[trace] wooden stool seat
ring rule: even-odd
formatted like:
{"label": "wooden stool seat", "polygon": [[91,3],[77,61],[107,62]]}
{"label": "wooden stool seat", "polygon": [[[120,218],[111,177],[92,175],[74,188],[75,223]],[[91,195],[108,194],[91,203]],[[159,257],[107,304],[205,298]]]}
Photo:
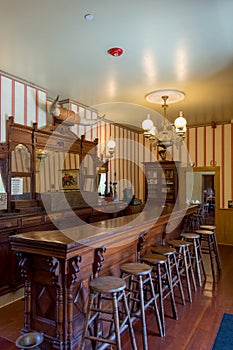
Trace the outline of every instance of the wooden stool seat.
{"label": "wooden stool seat", "polygon": [[177,251],[173,248],[168,246],[155,246],[151,248],[152,253],[156,253],[165,255],[166,256],[174,254]]}
{"label": "wooden stool seat", "polygon": [[215,231],[216,230],[216,226],[212,225],[200,225],[200,229],[202,230],[206,230]]}
{"label": "wooden stool seat", "polygon": [[148,262],[150,264],[158,264],[156,263],[165,264],[167,262],[167,258],[164,256],[160,254],[146,254],[141,257],[141,261],[146,262]]}
{"label": "wooden stool seat", "polygon": [[190,246],[190,242],[184,241],[185,240],[180,240],[176,239],[178,240],[172,240],[168,242],[168,243],[174,247],[178,248],[181,247],[186,247]]}
{"label": "wooden stool seat", "polygon": [[110,293],[119,292],[125,289],[126,288],[126,284],[125,281],[120,278],[111,276],[103,276],[99,277],[90,281],[89,286],[93,291],[97,292]]}
{"label": "wooden stool seat", "polygon": [[199,230],[194,231],[201,236],[204,235],[208,235],[206,236],[210,235],[213,235],[214,234],[213,231],[205,229],[206,230],[203,229],[202,231],[201,229]]}
{"label": "wooden stool seat", "polygon": [[188,239],[196,239],[201,238],[199,237],[201,236],[196,233],[182,233],[181,236]]}
{"label": "wooden stool seat", "polygon": [[139,275],[146,275],[150,273],[152,269],[149,265],[140,263],[127,263],[120,266],[121,271],[128,274],[132,274],[136,276]]}

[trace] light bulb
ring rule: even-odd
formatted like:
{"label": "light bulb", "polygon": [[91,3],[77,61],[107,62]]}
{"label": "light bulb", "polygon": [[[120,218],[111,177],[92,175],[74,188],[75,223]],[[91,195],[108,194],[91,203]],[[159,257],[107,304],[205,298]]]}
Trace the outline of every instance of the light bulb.
{"label": "light bulb", "polygon": [[113,140],[109,140],[107,143],[107,147],[110,149],[114,149],[116,146],[116,142]]}
{"label": "light bulb", "polygon": [[175,124],[176,129],[182,129],[186,128],[187,122],[185,118],[183,116],[182,110],[181,112],[180,110],[179,117],[175,119],[174,126]]}
{"label": "light bulb", "polygon": [[154,126],[153,122],[150,118],[150,114],[148,114],[147,116],[147,120],[146,118],[142,123],[142,126],[143,130],[148,131],[150,131],[153,127]]}

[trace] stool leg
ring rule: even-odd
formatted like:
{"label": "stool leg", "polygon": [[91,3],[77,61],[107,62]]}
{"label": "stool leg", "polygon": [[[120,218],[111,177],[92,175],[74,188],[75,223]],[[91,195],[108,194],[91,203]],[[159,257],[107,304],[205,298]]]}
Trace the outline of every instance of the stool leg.
{"label": "stool leg", "polygon": [[197,249],[199,254],[199,258],[201,266],[203,273],[204,278],[206,281],[206,271],[204,263],[203,256],[202,252],[200,239],[198,237],[197,242]]}
{"label": "stool leg", "polygon": [[165,269],[166,279],[169,290],[170,297],[171,301],[173,316],[177,321],[178,319],[178,315],[175,301],[173,288],[171,279],[169,274],[168,267],[168,263],[165,264]]}
{"label": "stool leg", "polygon": [[156,300],[156,296],[153,282],[151,276],[151,274],[149,274],[149,280],[151,292],[153,299],[154,308],[156,320],[160,335],[162,337],[164,336],[162,324],[160,317],[160,315],[157,304]]}
{"label": "stool leg", "polygon": [[184,266],[186,277],[187,284],[188,290],[188,294],[190,303],[192,303],[192,299],[191,288],[189,276],[187,261],[186,253],[183,249]]}
{"label": "stool leg", "polygon": [[[186,304],[185,299],[183,287],[181,280],[180,273],[178,268],[177,257],[176,259],[176,255],[175,253],[173,257],[174,261],[176,274],[175,279],[177,276],[179,288],[182,301],[183,306],[184,305]],[[171,275],[171,281],[172,279],[172,273]]]}
{"label": "stool leg", "polygon": [[144,301],[143,286],[142,277],[143,276],[139,275],[139,292],[140,296],[141,310],[142,330],[143,336],[143,348],[144,350],[148,350],[147,336],[146,323],[145,314]]}
{"label": "stool leg", "polygon": [[91,314],[91,310],[93,303],[94,298],[94,294],[92,292],[89,297],[88,305],[87,307],[86,316],[84,324],[84,328],[83,329],[81,341],[79,350],[84,350],[85,338],[87,331],[90,318]]}
{"label": "stool leg", "polygon": [[195,261],[196,263],[197,273],[199,285],[201,288],[202,286],[201,274],[200,267],[200,262],[197,246],[197,242],[195,238],[193,241],[194,249]]}
{"label": "stool leg", "polygon": [[130,333],[131,342],[133,350],[137,350],[136,339],[135,341],[135,336],[130,315],[129,309],[126,296],[125,293],[125,291],[123,291],[123,302],[125,310],[128,320],[129,331]]}
{"label": "stool leg", "polygon": [[191,260],[190,254],[189,247],[187,247],[187,256],[188,266],[190,270],[191,274],[192,281],[193,283],[194,291],[196,291],[197,290],[195,277],[194,274],[192,265]]}
{"label": "stool leg", "polygon": [[213,257],[213,252],[214,254],[213,249],[213,241],[212,236],[214,235],[209,236],[211,235],[208,235],[208,243],[209,251],[211,266],[212,274],[214,281],[215,279],[215,271]]}
{"label": "stool leg", "polygon": [[120,329],[119,331],[119,319],[118,306],[116,294],[114,291],[112,298],[113,312],[114,316],[114,320],[115,330],[116,340],[117,350],[121,350]]}
{"label": "stool leg", "polygon": [[158,263],[157,267],[157,271],[158,289],[159,293],[160,311],[161,322],[162,324],[163,334],[165,337],[165,323],[164,312],[163,295],[162,282],[161,271],[161,267],[159,263]]}
{"label": "stool leg", "polygon": [[216,239],[215,234],[213,236],[213,240],[215,252],[216,261],[217,265],[218,271],[221,272],[221,265],[220,258],[219,254],[218,247]]}
{"label": "stool leg", "polygon": [[190,270],[193,283],[194,287],[194,290],[196,290],[196,284],[192,267],[190,257],[188,246],[186,249],[185,246],[182,250],[182,246],[180,252],[182,254],[183,254],[184,263],[184,267],[186,278],[188,293],[189,298],[189,302],[192,303],[192,296],[190,280],[189,271]]}

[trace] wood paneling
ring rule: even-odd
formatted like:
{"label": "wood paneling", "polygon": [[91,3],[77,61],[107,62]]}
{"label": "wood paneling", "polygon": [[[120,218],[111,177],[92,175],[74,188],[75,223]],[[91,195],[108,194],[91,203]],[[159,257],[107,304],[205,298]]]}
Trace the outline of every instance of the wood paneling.
{"label": "wood paneling", "polygon": [[216,234],[217,232],[217,238],[218,242],[222,244],[233,245],[233,209],[218,209],[220,210],[216,210],[216,221],[217,229]]}

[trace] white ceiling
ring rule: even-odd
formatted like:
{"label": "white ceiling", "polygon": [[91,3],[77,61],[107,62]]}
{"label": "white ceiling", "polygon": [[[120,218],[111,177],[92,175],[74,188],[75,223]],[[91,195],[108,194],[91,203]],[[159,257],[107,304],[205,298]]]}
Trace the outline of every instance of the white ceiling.
{"label": "white ceiling", "polygon": [[[54,99],[58,93],[62,99],[69,98],[98,109],[100,114],[105,113],[107,118],[116,122],[139,126],[149,110],[152,115],[161,112],[161,106],[145,102],[145,96],[148,92],[159,89],[172,88],[182,90],[186,96],[182,102],[170,105],[168,112],[169,119],[174,120],[178,111],[182,108],[189,125],[232,120],[233,114],[233,0],[117,0],[0,0],[0,69],[46,88],[50,97]],[[120,47],[125,51],[121,57],[110,56],[107,52],[110,47]],[[86,21],[83,16],[88,13],[95,15],[93,21]]]}

